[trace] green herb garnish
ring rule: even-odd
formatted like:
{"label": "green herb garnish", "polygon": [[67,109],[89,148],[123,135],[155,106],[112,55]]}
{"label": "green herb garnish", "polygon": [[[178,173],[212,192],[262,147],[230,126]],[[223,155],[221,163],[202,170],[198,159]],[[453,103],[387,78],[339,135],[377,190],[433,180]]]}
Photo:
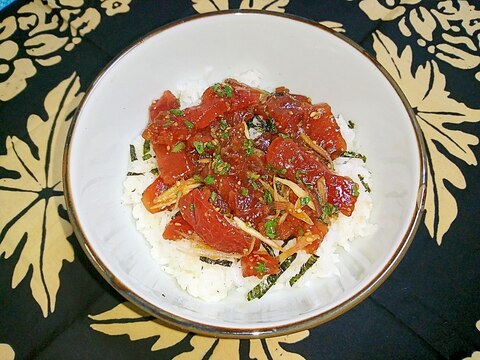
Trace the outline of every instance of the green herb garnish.
{"label": "green herb garnish", "polygon": [[250,139],[245,139],[243,144],[243,148],[247,156],[249,156],[253,154],[254,152],[254,141]]}
{"label": "green herb garnish", "polygon": [[213,176],[211,175],[207,175],[204,179],[204,183],[208,185],[212,185],[214,184],[214,180],[215,180]]}
{"label": "green herb garnish", "polygon": [[166,119],[163,124],[163,126],[165,129],[169,128],[172,124],[172,122],[170,118],[166,118]]}
{"label": "green herb garnish", "polygon": [[322,206],[322,211],[321,220],[324,222],[326,222],[328,218],[336,214],[338,214],[339,211],[337,207],[330,203],[326,203],[326,204]]}
{"label": "green herb garnish", "polygon": [[203,143],[198,141],[194,141],[193,144],[196,150],[199,154],[204,154],[205,150],[204,144]]}
{"label": "green herb garnish", "polygon": [[301,184],[304,184],[303,180],[300,177],[301,174],[305,174],[308,172],[305,170],[296,170],[295,173],[295,177],[297,181]]}
{"label": "green herb garnish", "polygon": [[264,194],[264,198],[266,203],[270,203],[273,202],[273,198],[271,193],[267,190],[265,190]]}
{"label": "green herb garnish", "polygon": [[160,175],[159,174],[159,172],[158,168],[154,168],[150,170],[150,174],[151,173],[156,176]]}
{"label": "green herb garnish", "polygon": [[265,232],[268,237],[272,239],[274,239],[276,236],[276,231],[277,219],[271,219],[265,223]]}
{"label": "green herb garnish", "polygon": [[261,261],[263,262],[259,262],[254,268],[258,275],[260,275],[268,273],[269,269],[266,265],[265,262]]}
{"label": "green herb garnish", "polygon": [[231,166],[231,165],[227,163],[222,160],[220,155],[218,154],[217,154],[214,159],[213,164],[213,169],[215,173],[221,175],[225,175],[230,170]]}
{"label": "green herb garnish", "polygon": [[213,85],[212,88],[215,94],[223,98],[228,98],[232,97],[233,92],[233,88],[230,86],[226,84],[217,83]]}
{"label": "green herb garnish", "polygon": [[300,203],[303,207],[304,206],[309,204],[311,199],[309,198],[311,197],[306,196],[308,197],[300,197]]}
{"label": "green herb garnish", "polygon": [[249,192],[248,193],[248,189],[244,188],[243,187],[240,191],[240,194],[243,196],[247,196]]}
{"label": "green herb garnish", "polygon": [[210,200],[212,203],[216,201],[215,200],[217,199],[218,194],[214,191],[213,190],[210,196]]}
{"label": "green herb garnish", "polygon": [[188,121],[184,121],[184,123],[190,130],[194,128],[194,124],[192,122]]}
{"label": "green herb garnish", "polygon": [[200,175],[196,174],[194,176],[193,174],[193,179],[198,182],[201,182],[202,180]]}
{"label": "green herb garnish", "polygon": [[285,134],[281,133],[277,134],[282,138],[284,139],[289,138],[289,136]]}
{"label": "green herb garnish", "polygon": [[172,147],[172,152],[175,153],[177,153],[181,151],[185,148],[185,144],[182,142],[180,142],[176,144]]}
{"label": "green herb garnish", "polygon": [[194,203],[190,203],[189,206],[190,211],[194,212],[193,211],[195,210],[195,204]]}
{"label": "green herb garnish", "polygon": [[206,144],[205,142],[205,148],[209,149],[210,150],[215,149],[215,144],[214,146],[211,142],[207,142]]}
{"label": "green herb garnish", "polygon": [[183,116],[184,114],[184,112],[182,110],[178,109],[171,109],[170,112],[171,113],[177,116]]}
{"label": "green herb garnish", "polygon": [[354,183],[352,185],[352,192],[353,196],[354,196],[358,197],[359,195],[359,191],[358,184]]}

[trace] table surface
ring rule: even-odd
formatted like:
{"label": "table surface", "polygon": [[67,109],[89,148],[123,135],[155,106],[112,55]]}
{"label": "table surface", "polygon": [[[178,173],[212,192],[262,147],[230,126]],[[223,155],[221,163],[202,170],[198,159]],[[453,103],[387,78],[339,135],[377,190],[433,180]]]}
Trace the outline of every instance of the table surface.
{"label": "table surface", "polygon": [[[295,0],[163,0],[36,1],[14,1],[0,13],[0,359],[88,359],[171,358],[180,359],[329,359],[333,358],[354,359],[391,358],[404,359],[480,359],[480,254],[478,201],[480,196],[478,177],[480,102],[480,3],[476,1],[339,0],[321,1]],[[115,292],[96,272],[77,243],[66,213],[61,180],[62,155],[67,130],[78,102],[99,71],[119,52],[140,37],[164,24],[199,13],[239,8],[254,9],[299,15],[326,25],[359,43],[391,73],[409,100],[425,137],[428,151],[429,179],[426,215],[404,260],[380,288],[358,306],[331,322],[300,333],[262,340],[215,339],[170,329],[133,306]]]}

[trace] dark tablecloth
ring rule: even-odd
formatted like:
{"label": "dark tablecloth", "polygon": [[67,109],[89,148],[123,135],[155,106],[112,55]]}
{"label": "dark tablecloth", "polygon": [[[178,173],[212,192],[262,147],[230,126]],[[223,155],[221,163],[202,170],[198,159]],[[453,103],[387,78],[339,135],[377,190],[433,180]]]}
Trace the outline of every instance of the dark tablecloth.
{"label": "dark tablecloth", "polygon": [[[171,358],[180,359],[332,359],[387,359],[480,358],[480,260],[478,143],[480,114],[480,3],[476,1],[349,0],[327,1],[291,0],[186,0],[180,1],[126,0],[17,1],[0,11],[0,359],[87,359]],[[213,339],[170,329],[126,302],[98,274],[80,249],[66,215],[61,178],[62,156],[66,133],[79,100],[100,70],[120,51],[143,35],[167,23],[199,13],[238,8],[290,13],[308,18],[335,29],[360,44],[390,72],[409,99],[425,137],[428,149],[429,179],[426,216],[405,258],[385,283],[357,307],[329,323],[295,334],[262,340]]]}

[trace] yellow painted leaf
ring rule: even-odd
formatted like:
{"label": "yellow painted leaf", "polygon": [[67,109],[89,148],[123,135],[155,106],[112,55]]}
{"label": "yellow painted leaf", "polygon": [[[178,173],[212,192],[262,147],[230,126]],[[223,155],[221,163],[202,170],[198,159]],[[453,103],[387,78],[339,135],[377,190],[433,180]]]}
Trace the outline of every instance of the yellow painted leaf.
{"label": "yellow painted leaf", "polygon": [[199,13],[205,13],[223,10],[228,10],[229,8],[229,0],[192,0],[192,5],[195,10]]}
{"label": "yellow painted leaf", "polygon": [[[153,338],[157,339],[151,348],[151,352],[173,347],[183,341],[189,334],[166,326],[159,321],[128,302],[124,302],[107,311],[94,315],[89,316],[93,321],[90,327],[96,331],[113,336],[127,335],[131,341]],[[219,339],[191,334],[190,343],[192,350],[186,351],[179,350],[178,354],[172,359],[177,360],[202,359],[209,355],[208,360],[240,360],[240,339]],[[284,350],[280,345],[284,343],[290,344],[298,342],[304,339],[310,334],[307,330],[296,334],[261,340],[241,340],[250,342],[250,355],[260,360],[265,359],[275,359],[280,358],[297,360],[305,359],[301,356]]]}
{"label": "yellow painted leaf", "polygon": [[[294,334],[264,339],[259,339],[251,340],[250,347],[250,357],[255,358],[259,360],[278,359],[301,360],[306,359],[301,355],[289,352],[282,348],[281,343],[291,344],[296,343],[303,340],[309,336],[309,331],[305,330]],[[265,343],[268,350],[269,354],[266,354],[265,347],[262,343]]]}
{"label": "yellow painted leaf", "polygon": [[187,333],[172,329],[164,325],[130,303],[126,302],[118,305],[112,309],[100,314],[88,316],[94,321],[90,326],[93,329],[108,335],[127,335],[133,341],[150,338],[158,338],[151,347],[151,351],[155,351],[171,347],[182,341],[187,335]]}
{"label": "yellow painted leaf", "polygon": [[289,4],[289,0],[242,0],[240,5],[240,9],[249,9],[264,10],[278,12],[285,12],[285,7]]}
{"label": "yellow painted leaf", "polygon": [[416,114],[417,119],[425,137],[428,152],[429,170],[430,178],[427,187],[427,194],[425,223],[430,234],[439,244],[458,214],[457,201],[445,185],[449,183],[459,189],[466,188],[465,178],[457,164],[448,157],[442,151],[446,151],[457,159],[471,165],[477,165],[477,160],[471,148],[479,143],[479,139],[474,135],[461,130],[462,123],[475,123],[480,122],[480,110],[470,108],[464,104],[452,98],[446,90],[446,80],[435,61],[429,61],[416,69],[412,69],[412,49],[408,46],[399,54],[397,46],[387,37],[378,31],[373,34],[374,41],[373,46],[377,58],[399,85],[407,97]]}
{"label": "yellow painted leaf", "polygon": [[65,206],[63,196],[62,175],[62,160],[66,134],[75,109],[78,105],[83,94],[79,92],[81,82],[75,73],[60,83],[48,93],[44,101],[44,106],[47,118],[43,119],[34,114],[27,119],[27,130],[35,149],[16,137],[8,137],[6,142],[7,154],[0,156],[0,164],[17,176],[0,178],[0,194],[2,201],[2,216],[0,220],[0,255],[4,254],[6,260],[17,252],[19,256],[12,275],[12,288],[14,288],[31,273],[30,286],[33,297],[40,307],[45,317],[55,310],[56,297],[60,284],[59,275],[64,261],[72,262],[74,258],[73,248],[67,238],[72,234],[71,224],[65,219]]}

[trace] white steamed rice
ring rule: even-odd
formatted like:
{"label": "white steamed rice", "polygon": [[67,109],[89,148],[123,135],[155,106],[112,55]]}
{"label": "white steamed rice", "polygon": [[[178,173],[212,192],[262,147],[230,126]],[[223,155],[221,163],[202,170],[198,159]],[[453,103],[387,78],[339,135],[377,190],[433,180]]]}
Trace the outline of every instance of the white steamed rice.
{"label": "white steamed rice", "polygon": [[[150,151],[151,158],[142,161],[144,139],[140,136],[133,141],[138,161],[129,161],[127,172],[144,174],[136,176],[127,176],[124,182],[123,204],[132,208],[132,214],[137,228],[151,246],[151,254],[165,272],[174,277],[181,288],[194,296],[209,302],[216,302],[228,296],[229,292],[237,291],[246,297],[246,293],[254,287],[260,280],[255,277],[243,278],[239,261],[230,267],[208,264],[199,260],[199,255],[192,252],[191,242],[187,240],[171,241],[163,239],[162,235],[165,227],[176,211],[168,211],[152,214],[145,209],[141,201],[142,192],[157,177],[150,172],[157,167],[154,152]],[[330,227],[329,231],[316,253],[319,257],[317,261],[292,287],[307,286],[316,279],[339,275],[339,256],[337,252],[340,246],[349,251],[349,243],[357,237],[371,235],[377,227],[369,222],[372,205],[372,199],[369,193],[360,185],[355,210],[350,218],[340,214]],[[360,184],[359,173],[365,182],[371,185],[371,174],[361,159],[349,158],[339,158],[334,161],[336,172],[344,176],[348,176]],[[180,98],[182,108],[196,104],[208,83],[197,81],[179,85],[176,95]],[[306,262],[310,255],[301,250],[292,264],[278,280],[270,292],[291,286],[287,283],[290,278],[299,272],[301,266]],[[350,129],[340,115],[337,120],[349,150],[356,150],[354,129]],[[251,86],[259,87],[262,75],[252,70],[234,78]]]}

